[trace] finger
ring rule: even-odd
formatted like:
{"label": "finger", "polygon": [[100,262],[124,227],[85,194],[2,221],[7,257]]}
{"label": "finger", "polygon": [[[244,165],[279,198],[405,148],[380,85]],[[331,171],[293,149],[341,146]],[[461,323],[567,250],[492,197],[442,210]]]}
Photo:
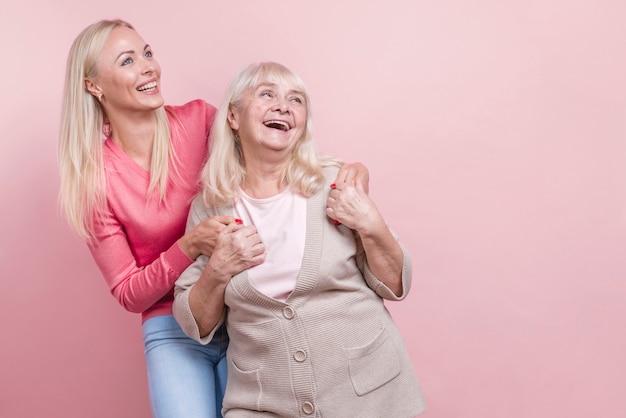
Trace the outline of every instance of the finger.
{"label": "finger", "polygon": [[250,240],[251,237],[259,241],[261,240],[255,226],[253,225],[244,226],[239,224],[232,224],[236,225],[232,231],[238,238],[243,239]]}
{"label": "finger", "polygon": [[353,169],[351,164],[343,164],[337,176],[335,183],[341,183],[348,182],[354,175]]}
{"label": "finger", "polygon": [[235,218],[231,216],[223,216],[219,215],[211,218],[210,219],[222,224],[227,225],[231,223],[235,222]]}
{"label": "finger", "polygon": [[361,163],[355,163],[351,164],[352,170],[350,179],[355,185],[357,178],[361,182],[364,192],[367,194],[369,190],[369,172],[366,167]]}
{"label": "finger", "polygon": [[333,221],[334,225],[340,225],[341,223],[336,218],[336,213],[334,209],[329,207],[327,207],[326,210],[326,215]]}
{"label": "finger", "polygon": [[252,247],[253,253],[255,257],[262,255],[265,253],[265,247],[261,241],[253,246]]}
{"label": "finger", "polygon": [[362,181],[360,177],[356,177],[354,182],[355,186],[355,187],[358,191],[366,193],[365,192],[364,187]]}
{"label": "finger", "polygon": [[331,188],[334,188],[335,184],[339,182],[343,182],[345,178],[346,174],[345,164],[344,167],[343,165],[338,173],[334,183],[331,186]]}
{"label": "finger", "polygon": [[222,232],[227,234],[231,234],[236,232],[241,229],[246,228],[241,224],[236,222],[232,222],[228,224],[227,224]]}

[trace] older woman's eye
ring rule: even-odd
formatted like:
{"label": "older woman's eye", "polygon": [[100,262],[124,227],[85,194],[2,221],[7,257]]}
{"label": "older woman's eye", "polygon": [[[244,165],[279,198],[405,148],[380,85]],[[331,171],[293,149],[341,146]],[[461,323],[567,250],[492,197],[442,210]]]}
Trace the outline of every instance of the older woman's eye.
{"label": "older woman's eye", "polygon": [[269,98],[273,97],[273,95],[271,91],[264,90],[259,94],[263,97],[271,97]]}
{"label": "older woman's eye", "polygon": [[300,97],[293,97],[291,100],[296,103],[301,104],[303,103],[303,99]]}

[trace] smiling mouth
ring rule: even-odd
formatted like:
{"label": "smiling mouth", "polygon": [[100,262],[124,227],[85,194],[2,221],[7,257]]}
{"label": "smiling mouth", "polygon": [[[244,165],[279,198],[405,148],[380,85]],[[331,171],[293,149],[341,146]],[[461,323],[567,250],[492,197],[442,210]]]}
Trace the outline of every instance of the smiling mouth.
{"label": "smiling mouth", "polygon": [[150,82],[138,87],[137,90],[140,91],[144,92],[145,91],[149,91],[154,90],[157,86],[156,80],[152,82]]}
{"label": "smiling mouth", "polygon": [[276,129],[283,131],[287,131],[291,128],[288,123],[283,121],[277,120],[270,120],[264,122],[264,125],[271,128]]}

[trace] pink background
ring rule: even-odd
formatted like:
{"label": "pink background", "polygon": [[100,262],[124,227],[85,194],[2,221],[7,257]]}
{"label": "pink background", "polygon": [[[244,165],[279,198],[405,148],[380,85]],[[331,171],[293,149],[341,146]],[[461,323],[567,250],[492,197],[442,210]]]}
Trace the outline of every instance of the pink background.
{"label": "pink background", "polygon": [[0,294],[0,417],[149,417],[139,316],[125,312],[115,303],[83,244],[72,235],[58,212],[56,146],[65,60],[71,41],[84,26],[101,18],[122,17],[133,23],[154,49],[163,69],[163,89],[167,103],[179,104],[198,97],[217,104],[235,70],[254,60],[278,60],[300,73],[312,92],[319,149],[368,165],[371,172],[371,192],[392,228],[398,232],[414,257],[414,289],[406,301],[389,306],[403,332],[428,403],[427,418],[626,417],[626,184],[626,3],[622,0],[433,1],[220,1],[79,0],[0,2],[0,194],[0,271],[3,290]]}

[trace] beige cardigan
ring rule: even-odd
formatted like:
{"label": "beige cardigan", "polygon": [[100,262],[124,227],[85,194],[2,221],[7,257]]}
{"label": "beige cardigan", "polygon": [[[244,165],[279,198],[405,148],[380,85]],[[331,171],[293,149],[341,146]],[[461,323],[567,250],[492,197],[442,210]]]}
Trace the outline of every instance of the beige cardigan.
{"label": "beige cardigan", "polygon": [[[411,267],[410,258],[404,247],[403,294],[399,298],[369,271],[357,234],[343,225],[337,227],[325,214],[326,191],[321,191],[308,199],[305,250],[301,269],[295,289],[284,303],[266,296],[255,289],[248,280],[246,271],[234,276],[225,291],[226,323],[230,339],[228,351],[228,380],[222,413],[228,418],[269,416],[306,417],[402,418],[415,416],[425,410],[423,398],[401,335],[384,305],[383,299],[400,300],[406,297],[411,283]],[[181,275],[176,284],[174,315],[189,336],[205,344],[209,343],[213,333],[201,339],[188,302],[189,292],[206,264],[207,258],[201,257]],[[232,207],[206,208],[200,197],[192,203],[188,228],[213,215],[232,215]],[[328,170],[329,185],[337,171]]]}

